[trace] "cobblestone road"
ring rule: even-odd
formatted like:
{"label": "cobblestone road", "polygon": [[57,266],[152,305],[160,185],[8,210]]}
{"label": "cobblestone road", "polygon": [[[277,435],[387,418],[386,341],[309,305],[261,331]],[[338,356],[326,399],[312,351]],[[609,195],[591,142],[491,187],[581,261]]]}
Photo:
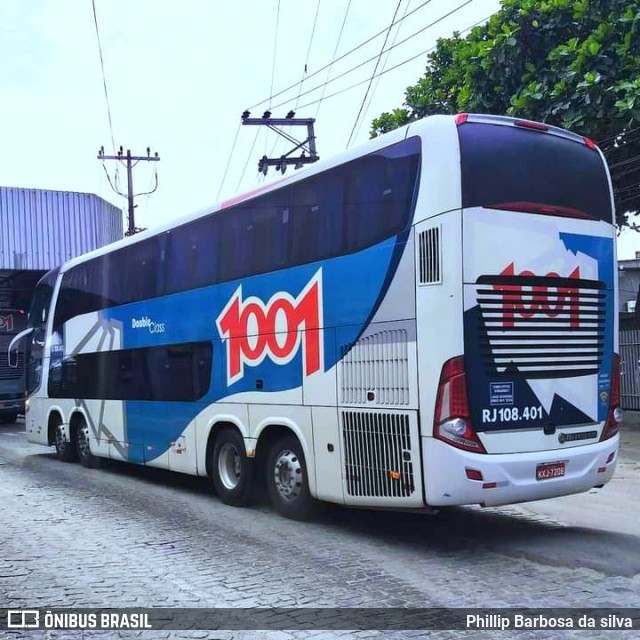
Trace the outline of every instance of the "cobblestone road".
{"label": "cobblestone road", "polygon": [[[219,503],[204,480],[113,463],[98,471],[56,461],[52,451],[26,443],[22,424],[0,426],[0,607],[145,607],[637,607],[640,601],[640,426],[627,429],[617,476],[604,490],[534,505],[485,510],[477,508],[452,509],[436,517],[413,514],[381,513],[331,508],[312,524],[284,520],[264,505],[241,511]],[[87,638],[234,638],[265,637],[277,640],[293,637],[423,637],[426,632],[260,632],[102,632],[41,631],[16,633],[5,637],[56,640]],[[573,632],[576,637],[634,637],[633,632]],[[519,638],[569,637],[569,633],[526,631],[514,635]],[[434,637],[464,637],[466,632],[431,632]]]}

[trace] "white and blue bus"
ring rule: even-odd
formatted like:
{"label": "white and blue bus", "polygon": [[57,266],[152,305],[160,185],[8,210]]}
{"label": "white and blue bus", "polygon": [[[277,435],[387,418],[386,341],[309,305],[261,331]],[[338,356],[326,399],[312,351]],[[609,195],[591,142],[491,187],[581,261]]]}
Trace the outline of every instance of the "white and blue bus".
{"label": "white and blue bus", "polygon": [[555,127],[508,118],[465,114],[429,117],[248,194],[73,260],[41,279],[29,318],[27,440],[55,447],[59,459],[92,465],[104,457],[210,477],[222,501],[245,506],[264,483],[277,510],[288,517],[307,518],[317,500],[356,506],[425,510],[446,505],[498,505],[575,493],[606,484],[615,470],[620,423],[614,217],[611,183],[602,154],[591,140]]}

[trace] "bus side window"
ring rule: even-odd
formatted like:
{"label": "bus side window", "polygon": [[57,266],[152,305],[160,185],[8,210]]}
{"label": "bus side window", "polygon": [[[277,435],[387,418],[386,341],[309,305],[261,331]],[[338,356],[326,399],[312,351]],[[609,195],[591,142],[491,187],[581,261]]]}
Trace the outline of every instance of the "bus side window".
{"label": "bus side window", "polygon": [[292,222],[288,264],[292,265],[308,263],[332,257],[341,253],[343,249],[342,235],[342,199],[343,181],[339,170],[330,172],[325,175],[311,178],[293,187],[292,198]]}
{"label": "bus side window", "polygon": [[100,291],[103,299],[101,304],[104,308],[123,303],[125,296],[123,288],[123,283],[118,276],[119,270],[118,264],[119,256],[119,251],[114,254],[105,254],[99,261],[101,269],[100,279],[101,283]]}
{"label": "bus side window", "polygon": [[368,247],[381,239],[382,213],[382,192],[384,188],[384,160],[381,156],[376,154],[361,159],[355,162],[346,169],[345,191],[345,214],[347,226],[347,245],[349,251],[357,251]]}
{"label": "bus side window", "polygon": [[317,257],[315,228],[319,212],[319,197],[316,180],[312,178],[293,187],[291,213],[291,233],[288,264],[294,265],[315,261]]}
{"label": "bus side window", "polygon": [[223,282],[236,279],[247,273],[247,243],[245,235],[246,224],[246,214],[244,210],[237,210],[224,217],[221,225],[219,247],[220,254],[219,263],[219,280]]}
{"label": "bus side window", "polygon": [[251,206],[247,208],[246,233],[247,233],[248,267],[249,271],[248,275],[281,269],[287,265],[287,242],[289,234],[289,202],[280,193],[276,193],[255,200]]}
{"label": "bus side window", "polygon": [[219,242],[219,222],[216,217],[197,220],[192,223],[179,227],[170,233],[166,235],[166,254],[172,257],[171,261],[172,269],[165,272],[166,284],[166,294],[193,289],[209,285],[215,282],[218,278]]}
{"label": "bus side window", "polygon": [[344,242],[344,208],[343,204],[344,192],[344,174],[339,168],[318,178],[319,184],[319,207],[314,222],[314,233],[316,237],[317,249],[317,260],[338,255],[345,251]]}
{"label": "bus side window", "polygon": [[157,236],[125,247],[121,253],[123,279],[122,288],[127,294],[125,302],[131,302],[155,297],[159,294],[158,285],[158,245]]}
{"label": "bus side window", "polygon": [[414,154],[388,159],[385,163],[382,219],[381,223],[384,235],[388,236],[397,233],[404,228],[412,202],[418,164],[418,155]]}

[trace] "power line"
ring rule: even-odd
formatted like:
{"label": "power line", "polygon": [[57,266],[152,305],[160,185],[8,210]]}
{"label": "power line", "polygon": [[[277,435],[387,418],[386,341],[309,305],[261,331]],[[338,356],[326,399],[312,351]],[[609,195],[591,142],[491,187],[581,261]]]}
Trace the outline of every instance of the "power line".
{"label": "power line", "polygon": [[258,138],[259,132],[262,130],[259,128],[257,128],[255,137],[243,169],[243,171],[239,180],[236,188],[236,192],[238,192],[243,179],[245,174],[250,160],[253,154],[254,149]]}
{"label": "power line", "polygon": [[[378,37],[386,32],[388,28],[385,28],[371,37],[345,53],[304,78],[304,79],[299,82],[305,82],[316,75],[358,50]],[[248,108],[249,111],[262,105],[281,95],[298,86],[299,83],[295,83],[270,96],[269,100],[265,99],[253,105]],[[403,19],[408,17],[416,12],[423,7],[430,3],[433,0],[425,0],[423,3],[406,15]]]}
{"label": "power line", "polygon": [[639,194],[620,200],[618,200],[618,204],[622,204],[633,201],[638,199]]}
{"label": "power line", "polygon": [[[401,62],[386,70],[381,72],[373,77],[379,77],[396,69],[410,62],[431,52],[436,49],[438,45],[437,44]],[[336,96],[351,90],[370,81],[368,78],[335,92],[324,98],[325,99],[329,99]],[[457,33],[463,34],[481,24],[485,23],[493,14],[489,14],[489,15]],[[318,103],[320,100],[314,100],[304,105],[300,105],[299,109],[303,109]],[[463,7],[465,5],[462,5],[448,14],[443,18]]]}
{"label": "power line", "polygon": [[367,98],[382,56],[394,23],[401,4],[402,0],[398,0],[398,2],[390,25],[388,29],[381,49],[376,61],[376,63],[364,96],[347,142],[347,149],[350,144],[355,131]]}
{"label": "power line", "polygon": [[[399,46],[449,17],[475,0],[467,0],[460,5],[406,38],[381,53],[386,53]],[[330,79],[324,84],[330,84],[375,60],[379,56],[374,56],[361,63]],[[300,94],[303,96],[310,94],[320,89],[323,85],[318,85]],[[286,100],[272,107],[274,110],[288,104],[290,100]],[[370,80],[368,79],[353,86],[358,86]],[[424,54],[422,53],[411,59],[414,59]],[[436,49],[434,46],[426,52]],[[383,74],[378,74],[376,77]]]}
{"label": "power line", "polygon": [[[318,18],[320,5],[320,0],[318,0],[311,33],[304,66],[300,83],[300,91],[304,80],[304,77],[307,73],[309,59],[312,46]],[[277,144],[283,140],[280,138],[276,138],[272,146],[269,156],[273,156]],[[294,110],[297,108],[297,104],[299,100],[299,93],[298,96]],[[290,131],[290,127],[287,129]]]}
{"label": "power line", "polygon": [[316,11],[311,34],[304,67],[303,75],[299,85],[300,88],[294,109],[296,108],[300,97],[300,92],[304,81],[304,77],[307,73],[308,64],[316,27],[319,12],[320,4],[320,0],[318,0],[317,5]]}
{"label": "power line", "polygon": [[640,170],[640,162],[638,164],[632,167],[627,169],[621,173],[612,174],[612,180],[618,181]]}
{"label": "power line", "polygon": [[[112,123],[112,119],[107,87],[103,55],[100,38],[95,1],[96,0],[92,0],[92,6],[97,40],[103,83],[104,93],[106,102],[108,118],[113,150],[115,154],[115,142]],[[109,180],[110,184],[111,180]]]}
{"label": "power line", "polygon": [[[381,81],[380,75],[378,76],[364,111],[363,116],[357,128],[356,135],[359,134],[366,115],[370,108]],[[401,21],[396,30],[392,42],[392,46],[394,46],[396,42],[403,25]],[[388,64],[391,56],[390,52],[387,52],[382,69],[383,72]],[[404,17],[409,9],[412,0],[407,0],[403,16]]]}
{"label": "power line", "polygon": [[610,165],[609,169],[612,170],[626,165],[631,164],[639,160],[640,160],[640,155],[636,155],[623,161]]}
{"label": "power line", "polygon": [[272,66],[272,75],[270,92],[269,105],[273,97],[273,87],[275,74],[275,70],[277,47],[278,34],[279,26],[280,4],[280,0],[278,0],[276,20],[276,24],[274,42],[274,48]]}
{"label": "power line", "polygon": [[215,200],[219,200],[222,189],[226,179],[231,162],[235,149],[241,127],[241,123],[239,122],[232,146],[231,151],[228,157],[227,163],[219,189]]}
{"label": "power line", "polygon": [[[342,36],[351,4],[352,0],[348,0],[347,6],[340,30],[336,44],[331,58],[335,58]],[[332,68],[331,65],[327,71],[327,74],[318,106],[316,111],[315,118],[317,119],[319,111],[324,95],[326,88],[326,83],[329,79],[331,72]]]}
{"label": "power line", "polygon": [[618,196],[624,193],[629,192],[638,191],[640,194],[640,184],[633,184],[618,189],[614,189],[614,195]]}
{"label": "power line", "polygon": [[608,142],[616,139],[622,136],[625,137],[634,132],[640,132],[640,127],[635,127],[635,128],[620,132],[604,139],[598,142],[598,146],[602,147],[604,145]]}
{"label": "power line", "polygon": [[636,146],[640,141],[640,128],[637,133],[622,134],[622,139],[615,141],[607,146],[601,147],[602,150],[605,155],[610,158],[614,157],[621,152],[629,149],[631,145]]}

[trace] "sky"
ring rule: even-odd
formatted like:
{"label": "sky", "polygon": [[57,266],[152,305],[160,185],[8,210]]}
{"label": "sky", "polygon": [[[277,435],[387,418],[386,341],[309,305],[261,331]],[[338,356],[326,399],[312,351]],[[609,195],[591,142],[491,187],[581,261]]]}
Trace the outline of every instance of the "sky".
{"label": "sky", "polygon": [[[153,195],[136,197],[136,226],[151,227],[176,219],[280,176],[272,168],[266,177],[256,169],[261,156],[279,156],[291,150],[290,144],[265,127],[240,126],[242,112],[249,107],[256,118],[270,107],[273,117],[283,117],[292,108],[300,118],[316,118],[315,133],[319,157],[328,158],[367,141],[372,118],[402,105],[406,87],[416,83],[425,70],[427,51],[441,38],[473,26],[499,9],[499,0],[289,0],[94,0],[1,0],[0,5],[0,128],[4,151],[0,156],[0,185],[95,193],[126,210],[126,200],[112,190],[105,169],[121,192],[126,193],[126,170],[116,162],[99,162],[96,156],[101,145],[110,156],[121,145],[136,155],[159,152],[160,162],[140,162],[132,172],[135,193],[153,190],[155,169],[159,184]],[[640,236],[626,231],[619,243],[619,258],[631,258],[640,246]],[[104,66],[103,77],[93,9],[94,3]],[[384,74],[368,84],[374,72]],[[295,137],[305,129],[291,129]],[[389,30],[394,18],[401,21]]]}

